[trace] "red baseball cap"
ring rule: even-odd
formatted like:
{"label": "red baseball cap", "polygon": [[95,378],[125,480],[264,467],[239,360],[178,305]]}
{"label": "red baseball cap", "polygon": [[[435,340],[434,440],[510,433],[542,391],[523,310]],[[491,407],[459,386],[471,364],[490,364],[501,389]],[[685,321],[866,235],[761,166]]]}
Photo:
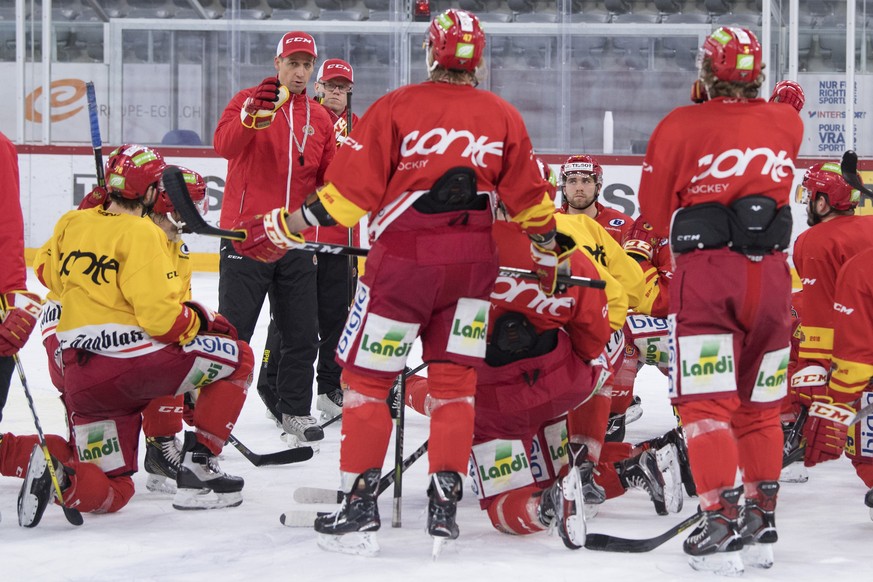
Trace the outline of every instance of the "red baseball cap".
{"label": "red baseball cap", "polygon": [[310,34],[300,31],[293,31],[285,34],[280,41],[277,47],[276,57],[286,57],[294,53],[301,52],[306,53],[317,59],[317,47],[314,39]]}
{"label": "red baseball cap", "polygon": [[317,80],[322,81],[327,81],[338,78],[344,79],[351,83],[354,83],[353,74],[353,69],[349,63],[340,59],[327,59],[321,66],[318,71]]}

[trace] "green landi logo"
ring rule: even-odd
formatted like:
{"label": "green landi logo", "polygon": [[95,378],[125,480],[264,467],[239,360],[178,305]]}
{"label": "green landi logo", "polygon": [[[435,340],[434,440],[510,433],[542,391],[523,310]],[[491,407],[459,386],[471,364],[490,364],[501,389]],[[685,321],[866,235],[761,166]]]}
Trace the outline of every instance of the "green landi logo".
{"label": "green landi logo", "polygon": [[486,470],[484,465],[479,464],[479,472],[483,482],[508,476],[521,470],[529,468],[526,455],[522,453],[518,453],[513,458],[512,451],[512,443],[504,443],[496,447],[494,465]]}
{"label": "green landi logo", "polygon": [[406,357],[409,353],[412,347],[412,342],[403,342],[406,334],[403,329],[391,328],[384,336],[381,340],[371,341],[369,334],[364,334],[361,344],[361,350],[377,356],[386,357]]}
{"label": "green landi logo", "polygon": [[115,453],[119,453],[120,449],[117,437],[112,437],[108,440],[104,440],[104,433],[102,428],[89,432],[86,448],[79,448],[79,459],[82,461],[92,461]]}
{"label": "green landi logo", "polygon": [[453,324],[451,333],[454,336],[477,340],[485,340],[487,331],[486,320],[487,314],[485,308],[478,310],[473,322],[469,325],[462,325],[460,318],[455,318]]}
{"label": "green landi logo", "polygon": [[756,386],[763,387],[778,387],[785,383],[787,378],[787,369],[789,362],[789,355],[787,352],[780,362],[777,369],[773,375],[767,375],[764,371],[760,371],[756,380]]}
{"label": "green landi logo", "polygon": [[561,431],[560,444],[557,448],[553,445],[549,443],[549,452],[550,456],[553,461],[560,459],[568,455],[567,447],[568,443],[568,433],[565,424]]}
{"label": "green landi logo", "polygon": [[690,364],[685,360],[682,361],[682,377],[689,378],[711,376],[716,374],[733,373],[734,368],[732,355],[718,357],[720,344],[717,340],[709,342],[704,342],[701,348],[699,360],[697,363]]}

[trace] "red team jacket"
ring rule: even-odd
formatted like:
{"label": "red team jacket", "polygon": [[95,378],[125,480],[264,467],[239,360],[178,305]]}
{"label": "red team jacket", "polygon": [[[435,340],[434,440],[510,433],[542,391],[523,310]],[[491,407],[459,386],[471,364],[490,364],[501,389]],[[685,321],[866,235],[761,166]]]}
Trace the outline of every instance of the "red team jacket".
{"label": "red team jacket", "polygon": [[[846,262],[838,274],[835,301],[833,306],[834,336],[835,340],[833,354],[834,369],[830,379],[829,389],[856,395],[867,389],[869,397],[859,405],[864,406],[870,402],[868,385],[873,374],[873,323],[873,281],[870,276],[870,265],[873,260],[873,248],[868,248]],[[863,443],[855,442],[858,451],[870,448],[869,431],[862,428],[862,434],[866,432]]]}
{"label": "red team jacket", "polygon": [[[504,313],[510,311],[523,314],[539,333],[553,329],[564,329],[569,335],[574,352],[584,361],[590,361],[601,354],[612,332],[607,314],[605,291],[581,287],[569,287],[566,292],[547,297],[541,292],[536,282],[499,275],[490,299],[491,307],[490,321],[494,322]],[[501,265],[527,269],[534,269],[530,253],[530,244],[517,225],[505,222],[497,222],[493,225],[492,233],[497,244]],[[587,256],[581,253],[574,253],[571,259],[571,270],[573,275],[598,279],[598,271]]]}
{"label": "red team jacket", "polygon": [[701,104],[678,107],[662,120],[651,136],[643,165],[639,193],[640,208],[658,235],[668,237],[672,216],[677,209],[709,202],[718,202],[728,205],[740,198],[751,195],[763,195],[774,199],[780,208],[788,203],[793,176],[794,164],[802,139],[803,129],[802,120],[794,108],[781,103],[769,103],[762,99],[738,100],[719,97]]}
{"label": "red team jacket", "polygon": [[[444,83],[425,82],[396,89],[375,102],[337,153],[335,161],[328,169],[326,179],[332,185],[320,191],[319,195],[328,210],[341,223],[347,226],[356,222],[363,213],[369,212],[371,231],[377,233],[408,207],[417,193],[427,192],[447,170],[461,166],[475,169],[479,192],[497,192],[513,218],[529,232],[544,233],[554,228],[554,205],[546,195],[547,185],[532,158],[532,146],[521,116],[515,108],[497,95],[471,87]],[[455,103],[458,107],[445,107],[445,103]]]}
{"label": "red team jacket", "polygon": [[0,252],[4,258],[0,270],[0,293],[5,293],[9,291],[26,289],[26,267],[24,255],[23,218],[20,204],[19,173],[17,154],[14,144],[0,132]]}
{"label": "red team jacket", "polygon": [[803,285],[803,314],[801,325],[803,336],[799,350],[799,360],[814,361],[829,370],[834,343],[833,312],[836,281],[841,267],[851,258],[865,249],[873,247],[873,216],[837,216],[826,222],[820,223],[803,232],[795,241],[793,258],[798,275]]}
{"label": "red team jacket", "polygon": [[[242,220],[268,212],[277,207],[284,207],[292,211],[300,208],[306,196],[324,183],[325,172],[336,151],[333,124],[325,108],[304,94],[294,94],[282,105],[269,128],[258,130],[244,127],[240,121],[240,111],[245,101],[257,87],[241,90],[226,107],[217,125],[214,137],[214,150],[229,161],[220,220],[221,228],[233,228]],[[298,152],[289,136],[289,119],[293,112],[294,133],[299,143],[303,144],[307,99],[310,107],[309,135],[304,149],[304,165],[299,165]],[[286,186],[291,171],[290,189]]]}

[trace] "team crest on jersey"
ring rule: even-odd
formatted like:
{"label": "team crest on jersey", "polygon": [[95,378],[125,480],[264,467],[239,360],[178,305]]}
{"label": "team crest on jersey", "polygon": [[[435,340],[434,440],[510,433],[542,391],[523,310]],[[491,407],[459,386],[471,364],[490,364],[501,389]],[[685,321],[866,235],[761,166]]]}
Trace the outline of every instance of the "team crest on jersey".
{"label": "team crest on jersey", "polygon": [[751,397],[751,402],[772,402],[782,399],[787,393],[787,370],[790,357],[790,347],[769,352],[764,355],[757,374]]}
{"label": "team crest on jersey", "polygon": [[446,349],[447,352],[481,358],[485,357],[488,320],[490,305],[488,301],[461,297],[458,301],[452,322]]}
{"label": "team crest on jersey", "polygon": [[398,321],[374,314],[368,313],[364,324],[354,363],[360,367],[373,370],[391,372],[400,372],[404,368],[406,360],[409,355],[420,326],[416,324]]}
{"label": "team crest on jersey", "polygon": [[612,218],[608,223],[610,226],[615,227],[619,227],[623,226],[626,222],[626,220],[619,218]]}

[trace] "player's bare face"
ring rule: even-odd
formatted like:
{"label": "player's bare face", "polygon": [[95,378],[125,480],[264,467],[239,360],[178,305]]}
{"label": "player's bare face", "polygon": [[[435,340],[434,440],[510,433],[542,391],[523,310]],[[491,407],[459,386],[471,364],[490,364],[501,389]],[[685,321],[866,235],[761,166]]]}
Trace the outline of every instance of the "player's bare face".
{"label": "player's bare face", "polygon": [[303,93],[313,73],[315,61],[308,53],[293,53],[287,57],[276,57],[275,64],[278,77],[281,83],[289,89],[292,93],[299,94]]}
{"label": "player's bare face", "polygon": [[579,211],[587,209],[595,200],[598,194],[596,181],[593,176],[585,174],[571,174],[565,177],[564,184],[564,195],[571,209]]}

